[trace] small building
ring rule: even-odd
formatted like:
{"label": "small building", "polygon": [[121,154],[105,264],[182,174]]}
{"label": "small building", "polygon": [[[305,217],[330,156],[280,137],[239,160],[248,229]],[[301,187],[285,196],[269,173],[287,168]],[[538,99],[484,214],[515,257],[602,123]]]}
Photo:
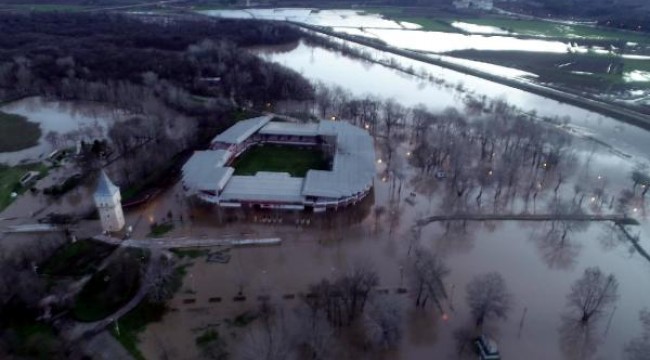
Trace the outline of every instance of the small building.
{"label": "small building", "polygon": [[125,224],[125,222],[121,202],[121,195],[119,187],[112,183],[104,170],[101,170],[94,197],[95,204],[97,208],[103,231],[108,232],[116,232],[122,230]]}
{"label": "small building", "polygon": [[493,10],[494,7],[493,0],[453,0],[453,4],[456,9],[470,9],[483,10],[488,11]]}

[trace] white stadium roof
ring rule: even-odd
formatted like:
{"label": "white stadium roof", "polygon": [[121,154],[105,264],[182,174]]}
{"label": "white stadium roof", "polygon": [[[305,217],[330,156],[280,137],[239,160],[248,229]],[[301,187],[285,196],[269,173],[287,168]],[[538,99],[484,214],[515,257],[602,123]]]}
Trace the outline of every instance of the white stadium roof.
{"label": "white stadium roof", "polygon": [[345,122],[321,121],[319,125],[319,134],[325,136],[336,136],[336,148],[332,171],[308,170],[303,189],[303,195],[308,196],[338,198],[350,196],[366,190],[372,185],[375,174],[375,153],[372,139],[366,131]]}
{"label": "white stadium roof", "polygon": [[[316,136],[326,136],[330,145],[334,145],[333,165],[330,171],[316,170],[309,170],[305,178],[293,177],[286,173],[259,172],[254,176],[233,176],[233,168],[224,166],[234,154],[225,150],[196,152],[183,168],[183,182],[185,186],[196,191],[207,190],[219,192],[218,201],[228,202],[235,201],[301,203],[307,202],[307,197],[325,198],[336,200],[363,193],[372,187],[375,174],[375,153],[373,141],[367,131],[342,121],[321,121],[317,123],[300,124],[287,122],[270,122],[272,116],[264,116],[239,122],[215,138],[212,142],[219,142],[237,144],[244,141],[256,133],[263,135]],[[330,144],[333,138],[336,144]]]}
{"label": "white stadium roof", "polygon": [[259,172],[254,176],[233,176],[228,183],[220,196],[221,201],[253,201],[302,203],[304,199],[301,193],[304,178],[292,177],[287,173],[263,172]]}
{"label": "white stadium roof", "polygon": [[259,133],[266,135],[279,135],[302,136],[317,136],[318,134],[319,124],[313,123],[304,124],[284,122],[270,122],[260,129]]}
{"label": "white stadium roof", "polygon": [[230,144],[239,144],[247,139],[259,130],[271,120],[272,116],[263,116],[240,121],[236,123],[231,127],[217,136],[212,141],[212,143],[218,142]]}
{"label": "white stadium roof", "polygon": [[230,167],[224,167],[231,155],[230,151],[220,150],[209,150],[207,151],[196,151],[188,161],[182,168],[184,186],[185,186],[193,192],[200,191],[212,191],[217,192],[223,189],[235,170]]}

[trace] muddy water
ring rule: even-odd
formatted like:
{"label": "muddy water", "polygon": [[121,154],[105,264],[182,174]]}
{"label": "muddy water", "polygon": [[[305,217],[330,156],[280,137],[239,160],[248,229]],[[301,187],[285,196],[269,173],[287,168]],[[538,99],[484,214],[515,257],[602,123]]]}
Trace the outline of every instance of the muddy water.
{"label": "muddy water", "polygon": [[[619,278],[621,298],[596,325],[596,358],[621,358],[624,344],[641,333],[638,312],[650,304],[650,288],[643,286],[650,272],[650,262],[632,251],[629,243],[621,242],[606,224],[577,227],[569,234],[569,242],[560,247],[545,240],[551,227],[548,223],[513,222],[473,223],[448,229],[438,224],[431,224],[424,229],[420,243],[444,257],[452,272],[446,280],[451,299],[443,305],[449,319],[442,321],[442,314],[434,310],[416,311],[409,295],[397,295],[395,289],[408,285],[401,268],[409,248],[408,233],[415,220],[427,214],[444,214],[447,197],[439,185],[431,197],[418,192],[415,205],[407,205],[402,198],[411,192],[417,192],[409,180],[417,172],[408,166],[401,149],[405,178],[400,199],[391,188],[392,180],[376,179],[374,209],[382,207],[388,210],[377,218],[373,209],[358,221],[314,221],[307,227],[291,225],[262,225],[249,221],[220,225],[217,214],[201,213],[189,222],[190,208],[178,195],[178,188],[173,189],[144,210],[127,216],[129,222],[137,224],[135,233],[146,234],[149,220],[163,219],[168,211],[182,212],[185,220],[173,231],[177,236],[222,237],[281,237],[284,244],[273,247],[231,249],[228,264],[207,263],[204,258],[195,259],[181,291],[172,301],[173,311],[159,323],[151,325],[143,336],[142,349],[149,359],[166,353],[176,358],[192,359],[198,356],[194,340],[206,326],[215,326],[233,349],[241,342],[243,330],[230,328],[223,322],[259,305],[258,296],[268,294],[276,302],[290,308],[300,301],[282,297],[306,292],[308,284],[343,273],[354,263],[365,261],[372,262],[380,276],[380,288],[386,290],[404,306],[404,337],[398,351],[388,359],[454,358],[453,330],[471,323],[465,300],[465,286],[474,276],[495,270],[503,275],[515,300],[507,321],[491,321],[486,330],[498,340],[505,359],[570,359],[562,350],[561,317],[566,311],[566,297],[572,284],[587,267],[597,266]],[[502,98],[525,111],[551,117],[571,116],[571,123],[566,130],[576,135],[574,151],[581,164],[560,191],[560,196],[571,199],[574,184],[592,187],[606,183],[608,196],[618,196],[622,190],[630,188],[629,174],[636,163],[647,162],[650,149],[650,134],[607,117],[483,80],[368,49],[377,61],[391,59],[444,80],[438,84],[378,65],[349,58],[333,52],[299,43],[283,48],[255,49],[261,56],[299,71],[308,78],[343,87],[358,96],[369,94],[383,98],[392,98],[407,106],[423,103],[434,111],[450,107],[463,108],[467,90],[459,90],[460,83],[475,96]],[[626,210],[643,223],[631,231],[641,234],[641,243],[650,248],[646,204],[640,203]],[[534,211],[545,212],[551,197],[541,197]],[[247,298],[241,302],[232,301],[239,291]],[[524,210],[518,205],[506,210],[516,212]],[[606,144],[590,141],[591,136]]]}
{"label": "muddy water", "polygon": [[[21,162],[42,159],[54,149],[45,139],[46,134],[52,131],[64,136],[73,132],[80,132],[79,139],[92,139],[104,137],[109,125],[125,116],[123,112],[112,110],[108,107],[95,104],[74,102],[48,101],[39,97],[24,99],[11,103],[0,108],[3,112],[22,115],[30,121],[40,124],[42,135],[38,145],[31,148],[15,152],[5,153],[0,153],[0,163],[16,164]],[[76,145],[75,141],[61,142],[63,147]]]}
{"label": "muddy water", "polygon": [[[587,267],[598,266],[605,272],[615,274],[620,283],[620,300],[597,325],[597,358],[621,358],[624,344],[641,333],[638,312],[650,304],[650,288],[641,285],[650,273],[650,263],[632,251],[629,243],[620,242],[605,224],[596,224],[570,232],[568,246],[559,248],[543,240],[552,225],[545,223],[511,222],[473,223],[447,231],[441,225],[433,224],[425,228],[420,244],[445,257],[451,271],[447,284],[451,299],[444,305],[449,318],[444,322],[440,313],[430,309],[423,312],[413,310],[413,298],[395,294],[395,289],[408,284],[400,270],[409,247],[408,232],[415,220],[427,214],[444,214],[446,197],[439,186],[431,197],[418,193],[414,207],[405,203],[402,198],[413,191],[409,178],[416,173],[405,160],[405,149],[401,149],[399,157],[406,177],[399,200],[390,189],[392,178],[384,182],[377,176],[373,206],[387,208],[386,214],[376,218],[372,209],[360,222],[333,221],[300,228],[292,225],[262,225],[247,221],[217,226],[217,216],[206,214],[189,224],[187,220],[175,230],[176,234],[188,236],[279,237],[284,241],[280,247],[231,249],[229,264],[206,263],[204,258],[196,260],[185,280],[184,290],[171,301],[175,310],[160,323],[152,325],[143,337],[142,349],[147,356],[155,358],[164,351],[189,359],[198,355],[194,340],[206,326],[216,326],[234,349],[241,342],[243,330],[229,328],[224,321],[258,306],[257,296],[269,294],[274,301],[291,308],[298,300],[284,300],[283,295],[304,293],[308,284],[343,273],[351,264],[362,261],[372,262],[380,275],[380,286],[404,305],[404,338],[398,352],[387,358],[409,359],[453,357],[453,331],[472,322],[465,301],[465,286],[474,276],[490,271],[499,271],[504,277],[516,301],[506,322],[489,322],[486,330],[499,341],[505,359],[570,359],[562,352],[561,341],[567,335],[559,333],[562,314],[566,312],[566,297],[572,284]],[[575,183],[589,188],[605,182],[609,196],[619,196],[620,192],[631,187],[630,173],[636,162],[646,162],[650,150],[649,133],[605,117],[500,85],[432,67],[428,69],[451,83],[461,82],[476,95],[502,97],[526,111],[535,111],[546,116],[572,116],[570,132],[575,134],[574,151],[581,164],[560,191],[562,197],[571,199]],[[377,65],[359,61],[301,43],[284,49],[267,49],[264,56],[300,71],[309,78],[340,86],[357,95],[370,94],[381,97],[391,97],[406,105],[425,104],[436,111],[451,107],[462,108],[465,94],[455,86],[439,85]],[[146,233],[147,219],[162,219],[169,209],[185,211],[184,219],[189,219],[189,208],[175,193],[175,189],[140,214],[130,214],[129,219],[143,224],[135,232]],[[650,248],[646,204],[625,210],[643,223],[632,232],[641,234],[641,243]],[[539,200],[534,211],[545,212],[551,199],[547,196]],[[248,299],[242,302],[232,301],[240,290]],[[595,137],[613,147],[590,141],[587,136]],[[523,207],[512,207],[515,212],[523,211]]]}
{"label": "muddy water", "polygon": [[[185,213],[185,221],[174,230],[176,236],[220,237],[279,237],[284,240],[281,246],[232,249],[228,251],[231,258],[227,264],[208,263],[201,257],[190,267],[181,292],[172,300],[173,311],[159,323],[152,325],[143,336],[142,349],[149,358],[156,358],[165,351],[182,359],[191,359],[198,355],[194,340],[206,326],[214,326],[234,349],[242,340],[246,329],[234,329],[225,324],[225,320],[258,307],[260,295],[270,295],[273,301],[290,309],[300,302],[296,299],[283,299],[285,295],[305,294],[309,284],[344,273],[351,265],[361,262],[372,263],[380,276],[380,289],[388,290],[389,296],[395,298],[404,308],[404,337],[398,351],[388,359],[453,358],[453,331],[471,323],[465,300],[465,285],[476,275],[496,270],[503,275],[515,300],[507,321],[490,321],[485,330],[498,340],[505,359],[569,359],[561,350],[561,341],[566,335],[559,333],[562,315],[567,311],[566,298],[572,284],[587,267],[598,266],[605,272],[615,274],[620,283],[620,299],[596,325],[597,358],[621,358],[621,351],[626,342],[640,334],[639,311],[650,304],[650,288],[641,285],[650,273],[650,262],[631,251],[629,243],[618,241],[608,224],[595,224],[575,228],[569,233],[566,247],[544,241],[551,228],[549,223],[515,222],[469,223],[465,226],[452,226],[449,230],[437,223],[426,226],[419,243],[444,257],[451,271],[446,283],[451,298],[444,304],[447,320],[437,310],[414,311],[412,297],[395,293],[398,287],[408,287],[408,282],[401,269],[410,247],[408,232],[415,219],[430,213],[444,213],[446,196],[441,187],[430,197],[418,193],[414,206],[404,202],[403,197],[415,190],[407,179],[416,172],[404,163],[406,177],[400,199],[389,181],[376,180],[374,206],[387,208],[386,212],[377,218],[371,209],[357,222],[348,222],[349,213],[332,217],[330,221],[313,220],[310,226],[280,225],[263,225],[249,221],[221,225],[215,213],[193,211],[196,217],[189,222],[189,213]],[[561,192],[562,197],[571,198],[572,184],[581,181],[589,187],[599,180],[609,182],[608,192],[615,194],[628,185],[627,174],[620,170],[620,158],[602,149],[590,150],[588,142],[576,141],[575,148],[581,164]],[[177,194],[179,189],[175,187],[144,211],[127,215],[128,222],[142,221],[137,233],[144,233],[148,219],[162,219],[170,208],[178,218],[178,211],[190,211]],[[544,213],[552,196],[541,196],[535,210]],[[644,214],[637,214],[644,226],[632,230],[644,232],[648,223]],[[241,302],[232,301],[240,290],[247,299]],[[404,154],[395,157],[404,160]]]}

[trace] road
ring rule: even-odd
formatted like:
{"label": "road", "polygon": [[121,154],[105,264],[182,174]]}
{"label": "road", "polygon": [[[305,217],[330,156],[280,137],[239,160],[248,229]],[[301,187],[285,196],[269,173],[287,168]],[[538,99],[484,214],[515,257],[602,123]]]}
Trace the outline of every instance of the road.
{"label": "road", "polygon": [[621,106],[596,99],[540,85],[534,83],[507,78],[462,65],[445,61],[419,52],[400,48],[330,30],[324,27],[310,25],[298,22],[284,21],[295,26],[362,45],[408,58],[488,80],[555,100],[596,112],[645,129],[650,131],[650,116]]}
{"label": "road", "polygon": [[433,222],[448,221],[506,221],[510,220],[519,221],[611,221],[617,224],[638,225],[638,221],[623,215],[603,215],[569,214],[452,214],[448,215],[437,215],[424,218],[418,220],[416,225],[423,226]]}
{"label": "road", "polygon": [[146,2],[129,5],[118,6],[108,7],[95,8],[84,10],[82,12],[90,12],[107,11],[126,10],[144,7],[155,6],[159,6],[170,5],[176,3],[184,2],[187,0],[164,0],[162,1]]}
{"label": "road", "polygon": [[228,246],[228,247],[247,246],[279,245],[283,241],[279,238],[242,239],[234,239],[230,238],[216,239],[181,237],[168,237],[145,239],[130,239],[122,240],[117,238],[104,235],[98,235],[93,239],[107,243],[124,247],[151,249],[169,249],[207,247]]}

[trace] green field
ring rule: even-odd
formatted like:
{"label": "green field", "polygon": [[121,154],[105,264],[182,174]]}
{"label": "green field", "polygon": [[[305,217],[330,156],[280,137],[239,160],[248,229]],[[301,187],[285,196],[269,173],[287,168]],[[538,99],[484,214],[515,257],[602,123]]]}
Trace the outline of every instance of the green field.
{"label": "green field", "polygon": [[42,175],[46,173],[47,169],[44,165],[38,164],[14,166],[12,167],[6,165],[0,164],[0,211],[4,210],[13,200],[11,196],[12,193],[22,194],[26,189],[21,186],[19,182],[20,178],[28,171],[39,171]]}
{"label": "green field", "polygon": [[67,4],[14,4],[6,6],[13,9],[28,11],[49,12],[57,11],[62,12],[74,12],[88,9],[91,7],[81,5]]}
{"label": "green field", "polygon": [[114,326],[110,328],[111,333],[125,348],[136,360],[144,360],[145,358],[138,348],[139,338],[139,334],[145,330],[148,324],[160,321],[167,311],[165,304],[155,304],[144,300],[118,321],[119,330]]}
{"label": "green field", "polygon": [[319,170],[329,170],[328,162],[322,151],[315,149],[303,149],[291,146],[278,146],[266,145],[252,148],[246,152],[234,162],[235,175],[255,175],[258,171],[279,172],[286,172],[290,174],[294,177],[304,177],[309,169]]}
{"label": "green field", "polygon": [[37,145],[41,135],[41,130],[39,124],[30,122],[23,116],[0,112],[0,152],[10,152],[22,150]]}
{"label": "green field", "polygon": [[479,25],[492,26],[511,31],[517,34],[523,35],[557,37],[580,37],[590,39],[595,39],[614,40],[621,39],[634,42],[649,42],[649,35],[619,32],[617,31],[583,25],[567,25],[538,20],[523,20],[499,18],[472,18],[470,19],[456,19],[459,21]]}
{"label": "green field", "polygon": [[105,269],[94,274],[90,280],[84,287],[77,297],[73,312],[75,319],[86,322],[97,321],[111,314],[130,301],[131,298],[136,294],[140,284],[140,270],[142,266],[141,259],[143,256],[140,251],[132,250],[127,250],[109,264]]}
{"label": "green field", "polygon": [[115,248],[116,246],[88,239],[67,244],[58,249],[41,267],[43,274],[54,276],[80,276],[92,273],[105,257],[109,255]]}
{"label": "green field", "polygon": [[375,8],[369,7],[362,10],[367,13],[379,13],[392,20],[409,22],[419,24],[426,31],[449,32],[464,33],[464,31],[450,25],[455,21],[478,25],[491,26],[512,32],[517,35],[564,38],[583,38],[593,40],[623,40],[632,42],[645,43],[650,42],[650,38],[647,34],[624,32],[585,25],[568,25],[540,20],[523,20],[500,17],[458,17],[449,13],[440,13],[436,15],[422,15],[409,11],[393,8]]}

